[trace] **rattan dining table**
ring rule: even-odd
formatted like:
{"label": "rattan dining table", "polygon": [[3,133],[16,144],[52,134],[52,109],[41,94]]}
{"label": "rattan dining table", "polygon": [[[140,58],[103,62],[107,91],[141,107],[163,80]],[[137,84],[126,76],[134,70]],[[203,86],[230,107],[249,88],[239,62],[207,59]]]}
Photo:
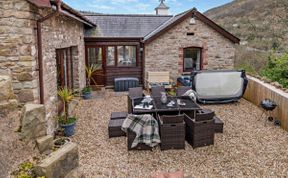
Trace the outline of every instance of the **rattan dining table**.
{"label": "rattan dining table", "polygon": [[[151,103],[149,104],[154,106],[150,109],[139,108],[139,106],[136,110],[135,106],[140,104],[144,98],[137,98],[132,99],[132,114],[156,114],[160,112],[163,113],[175,112],[179,112],[179,113],[187,111],[192,112],[196,112],[196,111],[201,109],[201,108],[198,104],[188,97],[182,97],[184,96],[179,97],[169,96],[167,98],[167,102],[162,104],[161,97],[153,97]],[[172,105],[168,105],[171,101],[175,104]]]}

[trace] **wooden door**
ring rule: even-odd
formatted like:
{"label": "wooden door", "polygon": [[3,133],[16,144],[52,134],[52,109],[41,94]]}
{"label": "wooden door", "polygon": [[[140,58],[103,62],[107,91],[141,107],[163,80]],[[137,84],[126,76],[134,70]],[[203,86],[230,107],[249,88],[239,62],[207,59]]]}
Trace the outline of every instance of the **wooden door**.
{"label": "wooden door", "polygon": [[61,87],[61,88],[65,87],[65,77],[64,60],[64,54],[63,50],[58,49],[57,51],[56,49],[56,58],[57,74],[57,87]]}
{"label": "wooden door", "polygon": [[98,66],[98,70],[93,74],[93,79],[95,80],[91,80],[90,86],[105,86],[105,72],[106,74],[105,67],[105,48],[100,46],[87,46],[86,49],[86,66],[90,66],[93,64],[97,66]]}
{"label": "wooden door", "polygon": [[[61,49],[56,49],[56,60],[57,78],[57,89],[66,87],[73,90],[73,65],[71,48],[65,48]],[[64,106],[61,100],[59,100],[58,103],[58,114],[60,114],[63,112],[64,108]]]}

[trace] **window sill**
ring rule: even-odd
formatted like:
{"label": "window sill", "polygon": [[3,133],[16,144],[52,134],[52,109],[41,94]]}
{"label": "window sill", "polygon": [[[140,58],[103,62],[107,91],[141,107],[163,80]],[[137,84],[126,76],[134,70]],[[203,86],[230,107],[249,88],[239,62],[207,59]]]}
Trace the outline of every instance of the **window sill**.
{"label": "window sill", "polygon": [[106,68],[140,68],[137,66],[106,66]]}
{"label": "window sill", "polygon": [[192,71],[184,71],[183,70],[182,75],[187,75],[191,74]]}

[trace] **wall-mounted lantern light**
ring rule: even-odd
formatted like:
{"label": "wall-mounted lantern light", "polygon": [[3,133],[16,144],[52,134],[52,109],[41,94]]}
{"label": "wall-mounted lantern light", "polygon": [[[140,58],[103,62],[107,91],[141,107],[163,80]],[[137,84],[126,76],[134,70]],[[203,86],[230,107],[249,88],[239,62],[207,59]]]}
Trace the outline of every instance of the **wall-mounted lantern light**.
{"label": "wall-mounted lantern light", "polygon": [[194,16],[194,13],[191,18],[189,23],[191,24],[189,25],[195,25],[196,24],[196,20]]}
{"label": "wall-mounted lantern light", "polygon": [[195,25],[196,23],[196,21],[194,17],[193,16],[190,20],[190,25]]}

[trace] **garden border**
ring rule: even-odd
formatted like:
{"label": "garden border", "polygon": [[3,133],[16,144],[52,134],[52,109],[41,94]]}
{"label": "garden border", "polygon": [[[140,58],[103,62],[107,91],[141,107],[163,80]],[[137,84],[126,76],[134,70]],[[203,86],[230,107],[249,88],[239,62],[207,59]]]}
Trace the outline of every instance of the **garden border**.
{"label": "garden border", "polygon": [[254,104],[259,106],[261,101],[265,99],[266,98],[270,99],[276,102],[278,106],[277,107],[273,112],[274,117],[275,117],[281,121],[281,126],[284,130],[288,131],[288,108],[287,110],[288,104],[288,93],[268,83],[266,83],[262,80],[258,79],[254,77],[248,76],[249,83],[248,84],[244,97],[246,99]]}

